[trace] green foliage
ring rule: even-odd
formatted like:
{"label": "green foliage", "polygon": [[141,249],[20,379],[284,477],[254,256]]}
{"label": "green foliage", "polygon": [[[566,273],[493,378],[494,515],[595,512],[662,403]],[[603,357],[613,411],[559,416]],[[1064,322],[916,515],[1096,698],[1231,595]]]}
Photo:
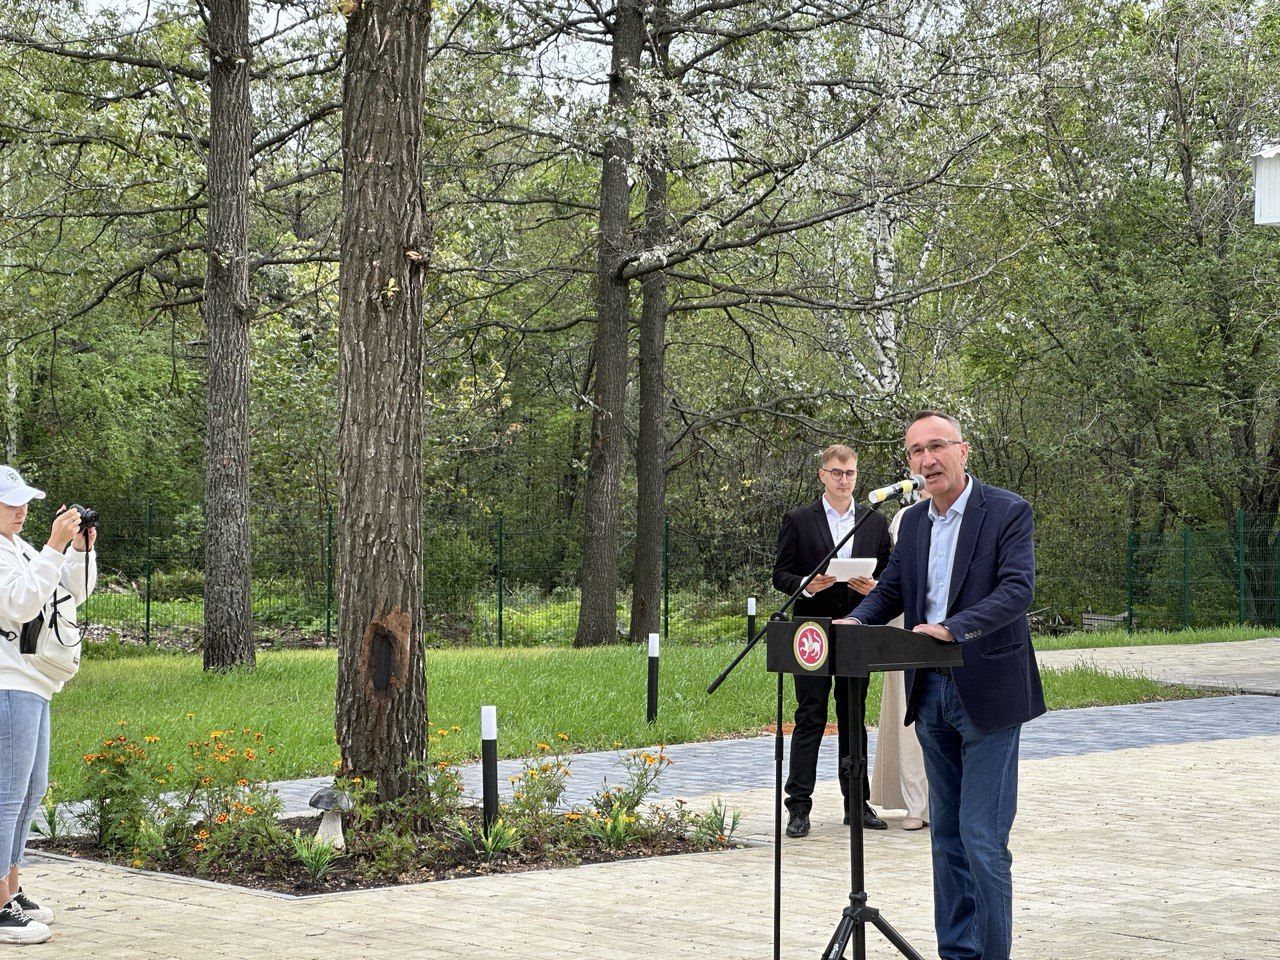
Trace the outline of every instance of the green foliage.
{"label": "green foliage", "polygon": [[459,820],[456,825],[456,830],[459,837],[474,853],[490,860],[502,855],[519,849],[522,839],[518,829],[499,816],[487,829],[481,824],[477,824],[464,820]]}
{"label": "green foliage", "polygon": [[150,596],[153,603],[180,600],[203,600],[204,592],[204,571],[188,568],[178,567],[153,571],[150,581]]}
{"label": "green foliage", "polygon": [[295,829],[291,842],[293,852],[296,858],[305,868],[312,883],[318,883],[332,872],[342,855],[335,845],[327,841],[318,839],[315,835],[303,835],[300,829]]}

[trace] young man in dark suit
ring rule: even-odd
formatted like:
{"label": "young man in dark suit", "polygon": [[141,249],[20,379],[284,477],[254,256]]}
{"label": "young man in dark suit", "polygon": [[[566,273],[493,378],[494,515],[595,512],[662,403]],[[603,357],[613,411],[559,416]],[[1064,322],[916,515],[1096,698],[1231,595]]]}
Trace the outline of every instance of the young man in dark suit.
{"label": "young man in dark suit", "polygon": [[[870,508],[852,503],[857,474],[857,456],[849,446],[833,445],[822,451],[818,475],[825,493],[814,503],[791,510],[782,518],[773,581],[777,589],[789,596],[832,548]],[[796,838],[808,835],[820,744],[825,730],[833,679],[827,677],[795,675],[797,707],[791,743],[789,776],[786,785],[789,819],[786,836]],[[879,514],[872,514],[837,556],[876,558],[874,576],[842,582],[823,574],[811,578],[793,607],[797,620],[809,616],[836,617],[843,615],[858,597],[869,592],[889,559],[891,549],[887,523]],[[857,704],[850,704],[846,682],[834,684],[840,761],[850,755],[850,739],[855,723],[866,749],[865,694]],[[864,827],[885,830],[886,825],[867,805],[862,812]],[[848,823],[849,785],[841,762],[840,781],[845,807],[844,823]],[[864,770],[864,798],[870,793]]]}
{"label": "young man in dark suit", "polygon": [[1009,960],[1012,940],[1012,858],[1007,845],[1016,809],[1020,726],[1046,710],[1027,620],[1034,583],[1033,522],[1030,504],[1012,492],[981,483],[965,472],[969,450],[957,421],[944,413],[921,411],[906,432],[906,452],[911,472],[924,476],[931,506],[905,514],[892,558],[874,590],[851,611],[848,618],[864,624],[884,624],[902,613],[906,627],[943,641],[963,643],[963,666],[947,670],[906,671],[906,724],[916,723],[929,785],[936,930],[941,960]]}

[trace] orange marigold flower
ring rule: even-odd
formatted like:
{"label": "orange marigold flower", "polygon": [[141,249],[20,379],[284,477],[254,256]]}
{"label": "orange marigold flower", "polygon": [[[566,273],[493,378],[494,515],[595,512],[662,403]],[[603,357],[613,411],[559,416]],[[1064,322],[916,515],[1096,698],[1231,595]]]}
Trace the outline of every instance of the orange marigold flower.
{"label": "orange marigold flower", "polygon": [[252,816],[256,812],[254,806],[245,806],[243,809],[245,814],[248,816]]}
{"label": "orange marigold flower", "polygon": [[207,829],[201,829],[197,835],[200,839],[206,839],[209,837],[209,833]]}
{"label": "orange marigold flower", "polygon": [[249,781],[245,778],[241,778],[237,780],[237,785],[241,787],[246,787],[249,785]]}
{"label": "orange marigold flower", "polygon": [[244,755],[245,759],[251,760],[255,760],[257,755],[255,751],[251,748],[246,748],[244,751]]}
{"label": "orange marigold flower", "polygon": [[224,824],[228,821],[229,817],[226,813],[220,813],[215,817],[215,822],[219,824]]}
{"label": "orange marigold flower", "polygon": [[205,848],[205,844],[202,842],[196,842],[194,845],[194,849],[197,851],[203,851]]}

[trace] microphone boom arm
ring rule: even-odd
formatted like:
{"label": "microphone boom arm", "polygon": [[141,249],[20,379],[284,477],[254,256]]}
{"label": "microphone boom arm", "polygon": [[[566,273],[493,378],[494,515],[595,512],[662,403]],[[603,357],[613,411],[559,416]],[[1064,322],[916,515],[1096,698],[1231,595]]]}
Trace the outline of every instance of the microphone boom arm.
{"label": "microphone boom arm", "polygon": [[882,500],[870,505],[870,507],[843,538],[830,549],[810,574],[802,579],[801,584],[773,614],[766,620],[764,624],[732,661],[707,688],[707,693],[712,695],[731,673],[767,633],[769,622],[781,618],[802,593],[812,579],[825,569],[828,563],[855,534],[872,514],[877,512],[884,501]]}

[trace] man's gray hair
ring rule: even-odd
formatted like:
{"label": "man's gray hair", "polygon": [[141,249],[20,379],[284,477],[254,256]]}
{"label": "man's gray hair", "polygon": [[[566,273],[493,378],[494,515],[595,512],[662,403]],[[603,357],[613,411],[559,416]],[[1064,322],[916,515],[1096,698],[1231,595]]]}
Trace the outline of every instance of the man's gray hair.
{"label": "man's gray hair", "polygon": [[923,419],[936,417],[944,420],[951,424],[963,439],[964,433],[963,429],[958,419],[948,413],[936,410],[924,409],[916,412],[911,419],[911,425]]}

